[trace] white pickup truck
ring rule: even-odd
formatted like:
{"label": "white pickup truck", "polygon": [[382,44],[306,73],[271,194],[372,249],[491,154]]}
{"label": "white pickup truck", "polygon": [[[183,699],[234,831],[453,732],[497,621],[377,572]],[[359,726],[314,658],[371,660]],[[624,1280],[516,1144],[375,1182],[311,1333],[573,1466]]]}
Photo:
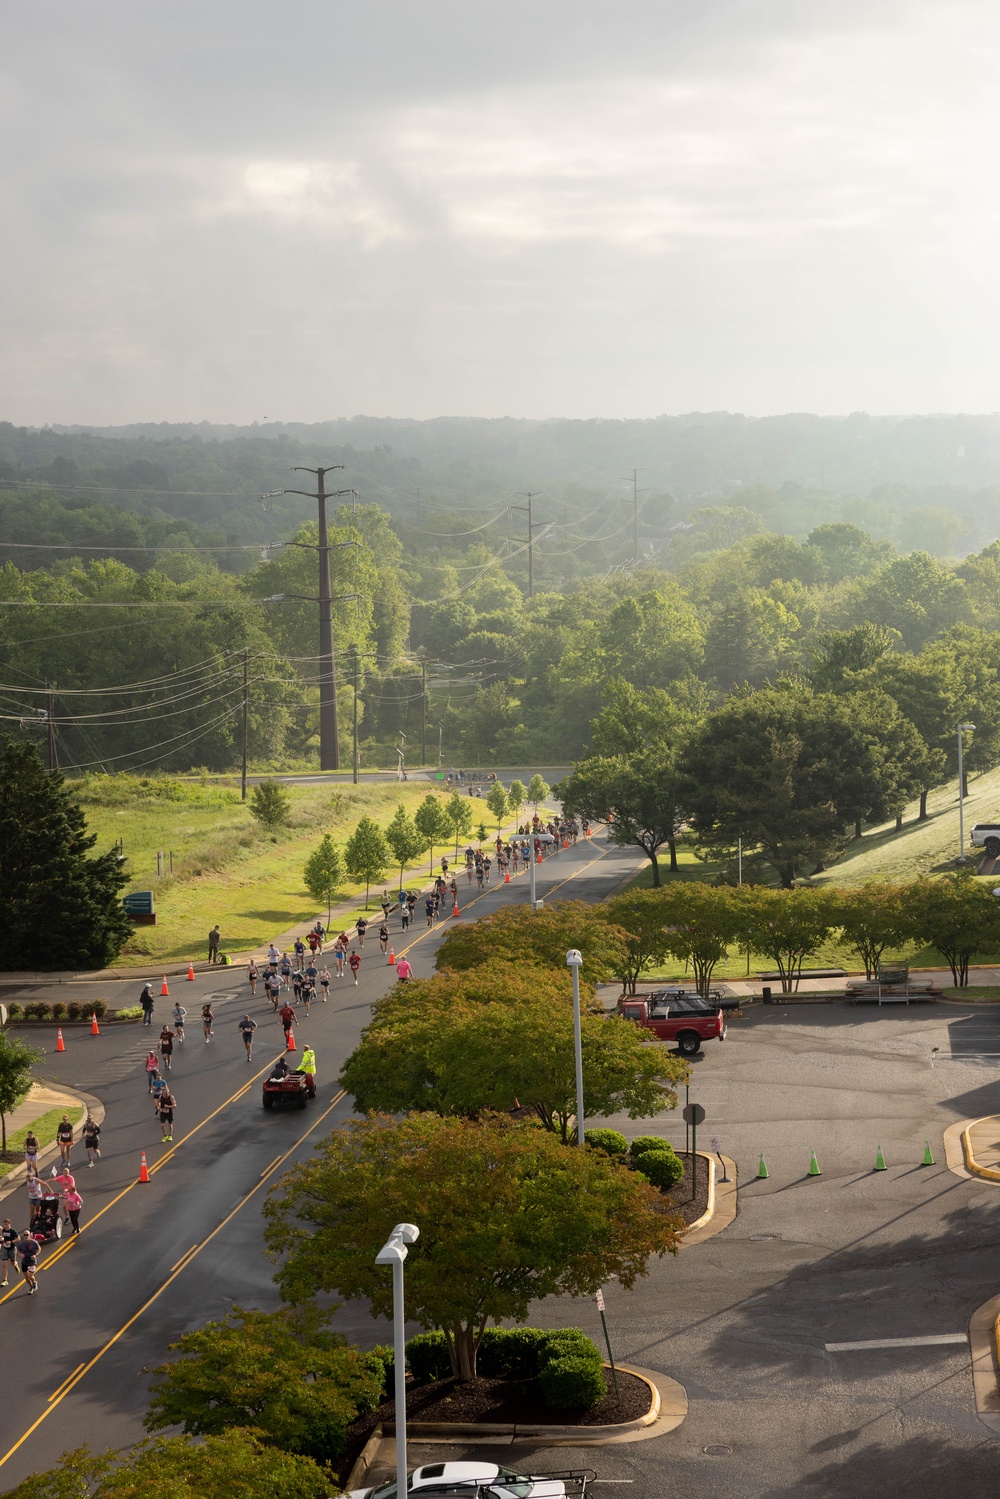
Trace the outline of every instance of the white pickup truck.
{"label": "white pickup truck", "polygon": [[1000,855],[1000,824],[977,824],[971,829],[970,838],[970,846],[983,848],[986,854],[994,858]]}

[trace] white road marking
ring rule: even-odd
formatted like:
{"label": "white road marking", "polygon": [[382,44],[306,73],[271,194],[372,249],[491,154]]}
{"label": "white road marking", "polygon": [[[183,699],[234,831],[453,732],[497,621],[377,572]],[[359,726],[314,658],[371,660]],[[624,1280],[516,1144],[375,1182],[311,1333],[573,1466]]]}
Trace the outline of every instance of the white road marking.
{"label": "white road marking", "polygon": [[957,1333],[900,1338],[832,1343],[825,1343],[826,1352],[841,1352],[931,1346],[960,1345],[968,1343],[968,1333]]}

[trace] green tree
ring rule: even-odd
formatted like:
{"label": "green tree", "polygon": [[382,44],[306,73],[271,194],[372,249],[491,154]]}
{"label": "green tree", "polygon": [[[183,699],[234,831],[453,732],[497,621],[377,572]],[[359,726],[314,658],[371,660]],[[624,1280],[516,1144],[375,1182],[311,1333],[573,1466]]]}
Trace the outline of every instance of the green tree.
{"label": "green tree", "polygon": [[836,904],[829,892],[806,888],[778,890],[762,887],[743,887],[729,892],[738,914],[738,930],[743,943],[751,950],[772,958],[779,973],[783,993],[796,992],[804,959],[819,948],[838,924]]}
{"label": "green tree", "polygon": [[486,804],[497,819],[497,828],[498,836],[504,819],[508,815],[510,808],[509,798],[503,786],[498,781],[491,788],[486,798]]}
{"label": "green tree", "polygon": [[687,785],[669,752],[652,749],[632,755],[609,758],[592,757],[579,761],[573,773],[556,787],[566,815],[608,822],[610,841],[619,847],[638,846],[650,861],[654,889],[661,885],[658,852],[665,844],[669,847],[671,871],[677,869],[676,834],[686,817],[683,798]]}
{"label": "green tree", "polygon": [[447,842],[450,835],[452,824],[440,797],[432,793],[428,794],[417,809],[414,820],[417,829],[424,839],[424,847],[430,849],[430,871],[434,873],[434,848]]}
{"label": "green tree", "polygon": [[533,964],[563,969],[567,951],[574,948],[582,952],[584,977],[597,983],[620,974],[628,940],[627,933],[609,921],[607,908],[582,901],[565,901],[546,905],[534,913],[527,905],[505,906],[477,920],[452,927],[438,947],[435,968],[465,971],[492,961]]}
{"label": "green tree", "polygon": [[976,883],[974,876],[968,873],[952,873],[933,880],[925,878],[913,883],[906,892],[906,900],[916,935],[940,952],[948,963],[956,987],[967,988],[969,963],[974,954],[993,955],[1000,952],[1000,904],[988,889]]}
{"label": "green tree", "polygon": [[534,806],[536,815],[539,804],[547,798],[551,788],[544,780],[540,773],[536,773],[531,777],[527,790],[527,800]]}
{"label": "green tree", "polygon": [[843,938],[863,960],[868,980],[876,977],[882,956],[887,947],[898,947],[914,936],[914,915],[911,908],[910,887],[886,881],[870,881],[861,885],[841,888],[832,893],[836,923],[841,927]]}
{"label": "green tree", "polygon": [[507,795],[511,813],[516,817],[527,800],[527,792],[523,782],[516,778],[511,783]]}
{"label": "green tree", "polygon": [[466,837],[471,833],[473,825],[472,811],[468,800],[456,791],[448,799],[444,805],[444,809],[454,833],[455,845],[455,855],[457,858],[459,847],[459,842],[462,837]]}
{"label": "green tree", "polygon": [[303,1499],[321,1499],[330,1493],[331,1475],[311,1458],[282,1452],[265,1444],[256,1433],[233,1427],[226,1432],[196,1441],[189,1436],[174,1436],[146,1441],[131,1449],[94,1455],[86,1445],[62,1454],[59,1467],[30,1475],[6,1495],[4,1499],[160,1499],[167,1493],[174,1499]]}
{"label": "green tree", "polygon": [[276,1276],[283,1298],[296,1303],[327,1291],[368,1302],[372,1316],[391,1316],[392,1285],[383,1268],[375,1265],[373,1249],[399,1221],[417,1222],[422,1234],[410,1251],[406,1273],[408,1315],[426,1329],[440,1328],[446,1337],[454,1373],[461,1379],[475,1378],[477,1348],[489,1321],[525,1321],[532,1303],[553,1294],[585,1295],[615,1278],[628,1290],[644,1272],[651,1256],[676,1251],[681,1221],[661,1212],[661,1196],[599,1151],[566,1149],[554,1134],[494,1117],[478,1122],[420,1114],[398,1120],[382,1117],[352,1121],[323,1140],[309,1160],[296,1165],[272,1191],[264,1207],[268,1249],[279,1265]]}
{"label": "green tree", "polygon": [[698,993],[707,998],[715,968],[724,958],[743,930],[738,891],[728,886],[711,886],[698,882],[671,885],[661,896],[661,911],[666,930],[665,945],[668,952],[690,964]]}
{"label": "green tree", "polygon": [[386,841],[400,867],[400,889],[403,885],[403,872],[406,865],[416,859],[428,845],[423,834],[400,803],[385,832]]}
{"label": "green tree", "polygon": [[348,874],[355,880],[365,882],[365,905],[367,909],[371,883],[382,881],[391,855],[385,836],[373,819],[365,816],[360,821],[345,845],[345,861]]}
{"label": "green tree", "polygon": [[249,798],[249,809],[252,816],[266,828],[273,830],[285,824],[290,811],[291,801],[288,794],[275,779],[264,779],[252,788]]}
{"label": "green tree", "polygon": [[284,1452],[309,1456],[322,1463],[343,1453],[349,1424],[379,1405],[385,1374],[381,1362],[365,1355],[327,1328],[334,1311],[305,1306],[268,1313],[236,1307],[224,1321],[210,1321],[170,1346],[179,1356],[151,1371],[157,1381],[143,1425],[151,1432],[177,1425],[189,1435],[223,1434],[232,1427],[254,1428],[268,1444]]}
{"label": "green tree", "polygon": [[310,856],[304,867],[303,876],[307,891],[312,899],[328,906],[328,924],[332,913],[332,903],[343,876],[343,860],[329,833],[325,834],[320,843]]}
{"label": "green tree", "polygon": [[665,916],[663,902],[659,892],[633,889],[604,902],[604,908],[610,921],[627,933],[623,961],[618,976],[624,992],[635,995],[637,982],[646,968],[663,963],[668,951]]}
{"label": "green tree", "polygon": [[97,840],[88,830],[84,814],[73,802],[61,774],[47,772],[34,746],[6,736],[0,743],[0,930],[4,935],[4,963],[7,970],[103,967],[115,960],[133,930],[121,907],[121,890],[127,882],[116,849],[94,858],[87,857]]}
{"label": "green tree", "polygon": [[855,616],[899,630],[906,648],[917,651],[931,639],[966,619],[969,612],[965,583],[951,570],[920,550],[889,560],[857,587],[856,598],[848,602]]}
{"label": "green tree", "polygon": [[481,845],[488,840],[488,830],[485,823],[481,822],[478,826],[476,833],[478,843]]}
{"label": "green tree", "polygon": [[27,1097],[32,1084],[31,1067],[41,1058],[41,1053],[30,1047],[17,1036],[0,1029],[0,1151],[7,1152],[6,1119]]}

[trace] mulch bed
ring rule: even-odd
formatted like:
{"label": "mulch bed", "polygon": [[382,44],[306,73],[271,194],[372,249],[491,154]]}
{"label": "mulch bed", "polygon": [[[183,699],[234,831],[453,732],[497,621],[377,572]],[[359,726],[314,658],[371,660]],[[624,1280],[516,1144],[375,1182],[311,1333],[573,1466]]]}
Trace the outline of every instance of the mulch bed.
{"label": "mulch bed", "polygon": [[665,1210],[678,1214],[688,1224],[695,1222],[708,1209],[709,1162],[701,1155],[696,1156],[696,1182],[692,1188],[691,1167],[691,1156],[678,1150],[678,1155],[685,1167],[685,1174],[672,1190],[661,1194]]}
{"label": "mulch bed", "polygon": [[[419,1385],[407,1382],[407,1422],[511,1423],[598,1426],[636,1420],[650,1410],[650,1390],[643,1381],[620,1370],[618,1376],[621,1404],[617,1403],[610,1369],[603,1370],[607,1394],[599,1403],[584,1412],[555,1410],[544,1405],[537,1380],[520,1381],[485,1378],[462,1384],[452,1377]],[[347,1449],[337,1465],[342,1483],[376,1425],[395,1421],[395,1402],[389,1399],[374,1412],[354,1423],[349,1430]]]}

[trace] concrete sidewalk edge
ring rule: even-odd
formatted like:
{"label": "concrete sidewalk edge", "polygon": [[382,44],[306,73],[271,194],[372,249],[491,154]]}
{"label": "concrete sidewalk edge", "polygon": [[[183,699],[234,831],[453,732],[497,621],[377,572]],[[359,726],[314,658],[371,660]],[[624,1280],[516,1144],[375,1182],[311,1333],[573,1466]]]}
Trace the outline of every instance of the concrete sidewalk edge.
{"label": "concrete sidewalk edge", "polygon": [[722,1159],[729,1182],[716,1176],[717,1160],[711,1153],[699,1151],[698,1155],[707,1158],[709,1165],[709,1198],[706,1212],[682,1233],[680,1249],[692,1247],[720,1233],[736,1219],[738,1208],[737,1166],[733,1160],[723,1155]]}
{"label": "concrete sidewalk edge", "polygon": [[977,1417],[996,1434],[1000,1437],[1000,1385],[998,1381],[996,1326],[1000,1311],[1000,1295],[993,1297],[974,1311],[969,1323],[969,1338]]}

